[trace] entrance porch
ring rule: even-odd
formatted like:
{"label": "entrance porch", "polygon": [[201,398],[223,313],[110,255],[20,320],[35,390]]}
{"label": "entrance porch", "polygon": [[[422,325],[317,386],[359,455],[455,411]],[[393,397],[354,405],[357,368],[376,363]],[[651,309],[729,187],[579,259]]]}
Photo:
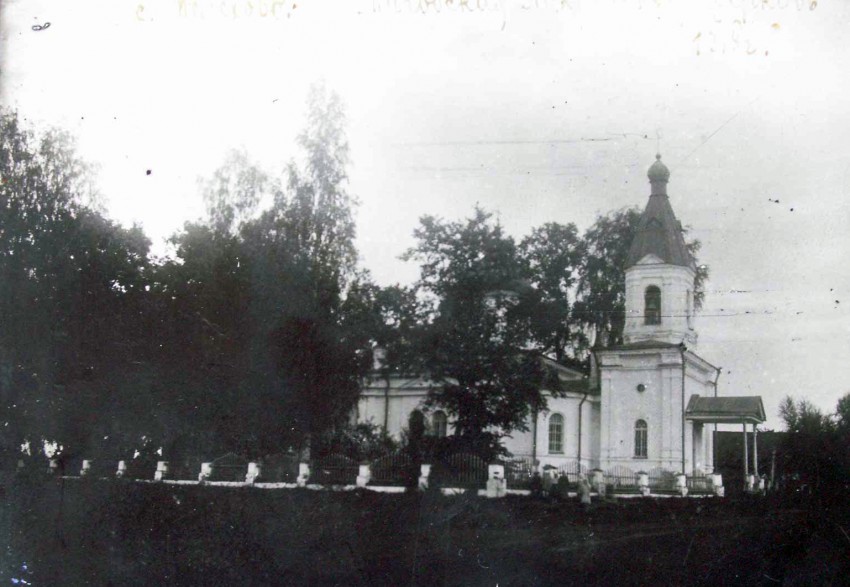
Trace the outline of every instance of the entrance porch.
{"label": "entrance porch", "polygon": [[[692,395],[686,409],[685,418],[692,422],[692,445],[694,453],[693,463],[697,463],[696,454],[706,454],[704,429],[705,424],[714,424],[716,432],[717,424],[740,424],[744,435],[743,454],[744,489],[750,491],[756,489],[759,482],[756,478],[758,470],[757,427],[766,420],[764,408],[761,396],[718,397],[704,397]],[[750,459],[746,440],[748,423],[752,428],[754,445],[752,467],[754,474],[750,473]],[[713,464],[713,446],[712,457]]]}

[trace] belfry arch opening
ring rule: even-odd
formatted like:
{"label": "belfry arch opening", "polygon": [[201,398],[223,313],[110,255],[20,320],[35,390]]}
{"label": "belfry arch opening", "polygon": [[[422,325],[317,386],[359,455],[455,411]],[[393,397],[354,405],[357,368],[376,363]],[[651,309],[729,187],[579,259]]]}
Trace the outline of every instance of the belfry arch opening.
{"label": "belfry arch opening", "polygon": [[661,290],[656,286],[653,285],[646,288],[644,296],[644,320],[646,325],[656,325],[661,323]]}

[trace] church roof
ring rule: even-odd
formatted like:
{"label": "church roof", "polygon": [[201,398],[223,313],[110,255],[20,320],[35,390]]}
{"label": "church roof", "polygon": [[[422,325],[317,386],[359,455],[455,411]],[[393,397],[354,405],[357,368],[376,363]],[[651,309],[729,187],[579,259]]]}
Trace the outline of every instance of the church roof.
{"label": "church roof", "polygon": [[629,350],[658,349],[681,348],[681,344],[667,342],[653,339],[654,340],[645,340],[632,343],[616,345],[599,349],[604,351],[608,350],[620,351]]}
{"label": "church roof", "polygon": [[669,201],[666,191],[666,186],[669,176],[669,170],[660,160],[659,154],[656,161],[650,168],[648,174],[652,188],[649,201],[641,217],[635,237],[631,245],[626,264],[626,269],[635,265],[648,255],[652,255],[664,263],[694,268],[693,260],[685,245],[681,224],[676,218]]}
{"label": "church roof", "polygon": [[598,395],[600,391],[598,387],[594,386],[589,379],[584,379],[582,380],[561,381],[561,391],[566,392],[582,393],[585,394]]}
{"label": "church roof", "polygon": [[718,422],[739,423],[743,421],[759,423],[766,421],[765,410],[760,396],[707,397],[702,397],[696,394],[691,396],[690,400],[686,409],[686,419],[708,422]]}

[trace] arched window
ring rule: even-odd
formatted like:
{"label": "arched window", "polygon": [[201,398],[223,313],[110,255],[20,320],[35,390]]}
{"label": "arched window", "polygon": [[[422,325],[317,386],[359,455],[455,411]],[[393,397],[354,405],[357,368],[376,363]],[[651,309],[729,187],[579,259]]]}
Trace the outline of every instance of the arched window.
{"label": "arched window", "polygon": [[686,306],[687,320],[687,325],[689,329],[693,329],[693,315],[694,311],[693,304],[693,296],[691,290],[687,290],[686,294],[687,298],[686,300],[687,308]]}
{"label": "arched window", "polygon": [[432,419],[432,424],[433,434],[435,437],[442,438],[447,436],[447,417],[444,411],[439,410],[434,413]]}
{"label": "arched window", "polygon": [[661,290],[656,286],[648,286],[645,291],[645,310],[644,314],[645,318],[645,324],[654,325],[661,323]]}
{"label": "arched window", "polygon": [[562,414],[555,413],[550,416],[549,421],[549,453],[563,454],[564,420]]}
{"label": "arched window", "polygon": [[640,419],[635,422],[635,437],[634,458],[648,458],[648,428],[647,424],[644,420]]}

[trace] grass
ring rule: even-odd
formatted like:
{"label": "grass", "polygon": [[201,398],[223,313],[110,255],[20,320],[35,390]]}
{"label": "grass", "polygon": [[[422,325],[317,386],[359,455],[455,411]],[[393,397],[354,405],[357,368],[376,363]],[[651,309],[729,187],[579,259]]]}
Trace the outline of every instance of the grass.
{"label": "grass", "polygon": [[7,487],[0,529],[8,542],[0,568],[4,584],[23,580],[35,585],[589,585],[841,584],[850,569],[850,525],[844,512],[782,509],[760,500],[634,499],[595,504],[586,512],[575,502],[559,502],[520,497],[492,500],[471,496],[444,497],[433,492],[391,495],[362,491],[343,492],[182,486],[97,481],[29,479],[16,481]]}

